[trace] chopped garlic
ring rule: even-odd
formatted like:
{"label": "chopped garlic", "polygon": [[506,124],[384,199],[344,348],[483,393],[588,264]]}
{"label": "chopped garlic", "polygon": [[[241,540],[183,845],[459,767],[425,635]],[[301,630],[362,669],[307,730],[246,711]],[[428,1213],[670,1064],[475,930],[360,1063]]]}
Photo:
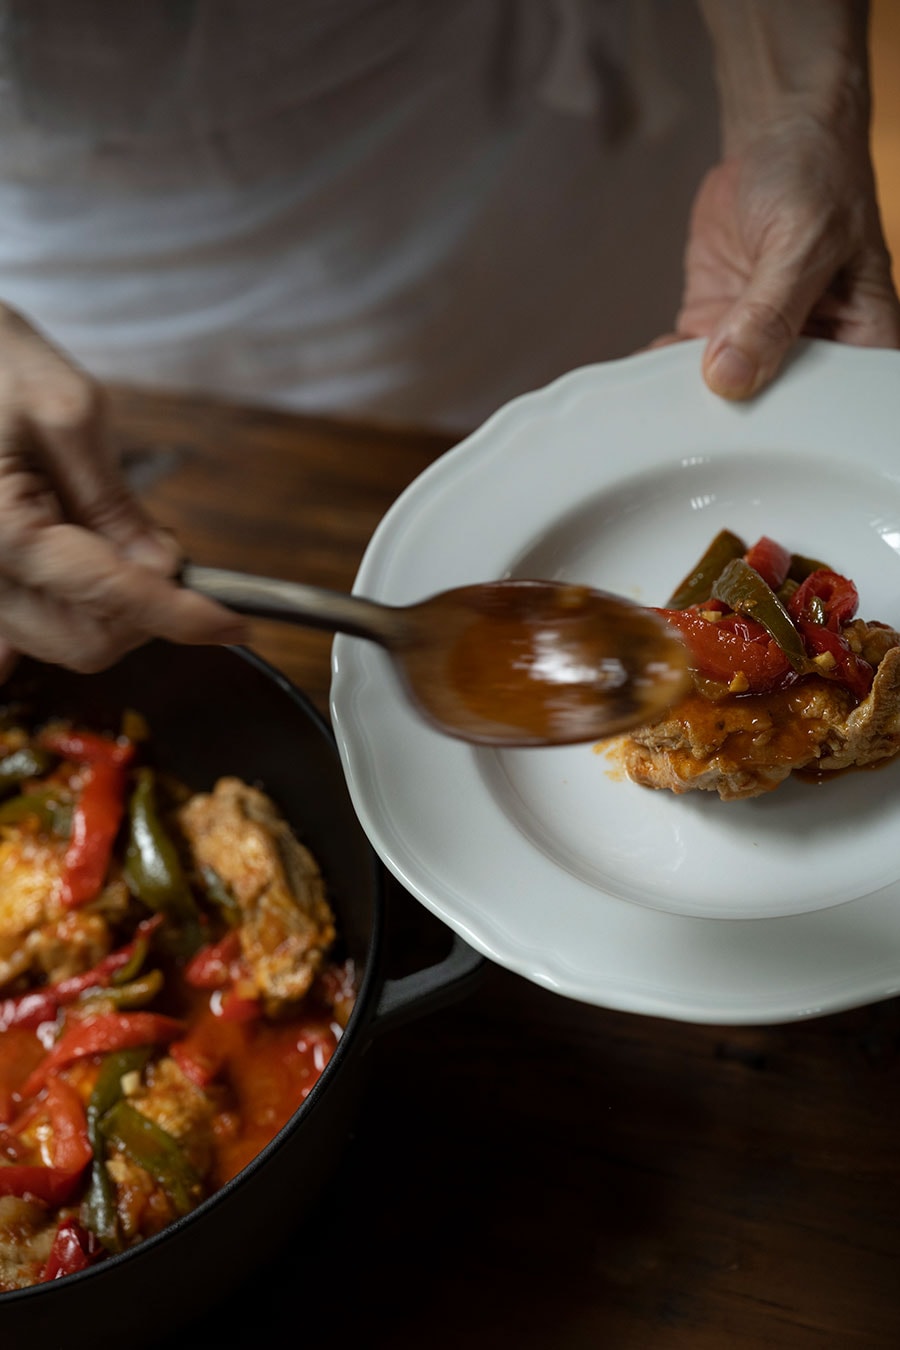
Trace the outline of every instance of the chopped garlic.
{"label": "chopped garlic", "polygon": [[738,671],[731,681],[728,687],[730,693],[741,693],[746,692],[749,688],[749,680],[744,671]]}
{"label": "chopped garlic", "polygon": [[131,1097],[137,1094],[141,1086],[141,1075],[139,1070],[132,1070],[121,1076],[120,1083],[122,1092],[125,1097]]}
{"label": "chopped garlic", "polygon": [[828,650],[819,654],[813,658],[813,662],[818,668],[824,672],[832,670],[836,664],[836,660],[834,654]]}
{"label": "chopped garlic", "polygon": [[715,610],[705,610],[700,612],[700,616],[708,622],[718,622],[723,616],[722,612]]}

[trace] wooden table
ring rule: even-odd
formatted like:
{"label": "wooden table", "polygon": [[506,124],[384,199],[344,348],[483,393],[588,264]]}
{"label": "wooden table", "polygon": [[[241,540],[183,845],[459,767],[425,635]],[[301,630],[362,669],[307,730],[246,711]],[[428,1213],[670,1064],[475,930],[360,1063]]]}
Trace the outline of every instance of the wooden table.
{"label": "wooden table", "polygon": [[[222,1347],[317,1344],[373,1350],[711,1350],[896,1350],[900,1339],[900,1010],[898,1001],[786,1027],[739,1029],[690,1026],[596,1009],[560,998],[491,967],[479,989],[464,1002],[384,1037],[346,1161],[327,1192],[318,1255],[301,1233],[276,1266],[256,1278],[180,1343]],[[123,391],[112,399],[117,432],[152,510],[176,530],[194,559],[348,588],[372,529],[397,493],[449,444],[439,436],[402,434]],[[329,681],[328,636],[259,624],[256,646],[325,708]],[[395,887],[390,899],[402,960],[443,943],[441,927]]]}

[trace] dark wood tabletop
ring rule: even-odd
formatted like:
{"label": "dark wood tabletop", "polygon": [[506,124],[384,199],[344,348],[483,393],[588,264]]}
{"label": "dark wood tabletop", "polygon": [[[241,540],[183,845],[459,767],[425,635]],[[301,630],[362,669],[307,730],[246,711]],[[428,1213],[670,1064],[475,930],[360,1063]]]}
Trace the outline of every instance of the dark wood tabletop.
{"label": "dark wood tabletop", "polygon": [[[323,1345],[383,1350],[753,1350],[895,1350],[900,1341],[900,1003],[895,1001],[786,1026],[743,1028],[694,1026],[589,1007],[557,996],[492,966],[476,990],[457,1004],[382,1036],[352,1138],[321,1210],[278,1258],[171,1346]],[[116,391],[112,398],[113,423],[133,479],[156,516],[174,529],[193,560],[349,589],[370,533],[397,494],[450,444],[449,438],[308,419],[190,399]],[[254,646],[327,709],[330,638],[323,634],[259,623]],[[389,896],[399,966],[443,947],[446,931],[394,885]]]}

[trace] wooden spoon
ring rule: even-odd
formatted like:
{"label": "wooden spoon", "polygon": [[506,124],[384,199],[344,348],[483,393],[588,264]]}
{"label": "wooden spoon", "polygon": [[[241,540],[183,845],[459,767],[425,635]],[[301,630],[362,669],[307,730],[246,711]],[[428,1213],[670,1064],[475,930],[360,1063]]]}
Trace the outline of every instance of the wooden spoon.
{"label": "wooden spoon", "polygon": [[557,745],[599,739],[649,721],[680,699],[689,687],[686,652],[679,635],[654,613],[614,596],[579,585],[525,580],[506,580],[462,587],[401,608],[301,584],[188,564],[181,575],[186,585],[242,613],[339,631],[374,641],[389,652],[409,696],[420,712],[441,731],[467,741],[499,747]]}

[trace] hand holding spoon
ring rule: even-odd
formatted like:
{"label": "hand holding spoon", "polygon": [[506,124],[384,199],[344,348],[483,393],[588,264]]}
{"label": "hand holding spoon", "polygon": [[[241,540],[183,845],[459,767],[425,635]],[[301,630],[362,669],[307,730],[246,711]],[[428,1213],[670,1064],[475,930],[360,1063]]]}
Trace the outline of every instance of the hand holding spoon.
{"label": "hand holding spoon", "polygon": [[558,745],[600,739],[651,720],[680,699],[689,687],[686,652],[679,636],[656,615],[615,596],[578,585],[539,581],[507,580],[460,587],[409,606],[395,607],[306,585],[188,564],[182,571],[183,583],[241,613],[339,631],[374,641],[388,651],[412,702],[431,723],[446,733],[471,742],[500,747]]}

